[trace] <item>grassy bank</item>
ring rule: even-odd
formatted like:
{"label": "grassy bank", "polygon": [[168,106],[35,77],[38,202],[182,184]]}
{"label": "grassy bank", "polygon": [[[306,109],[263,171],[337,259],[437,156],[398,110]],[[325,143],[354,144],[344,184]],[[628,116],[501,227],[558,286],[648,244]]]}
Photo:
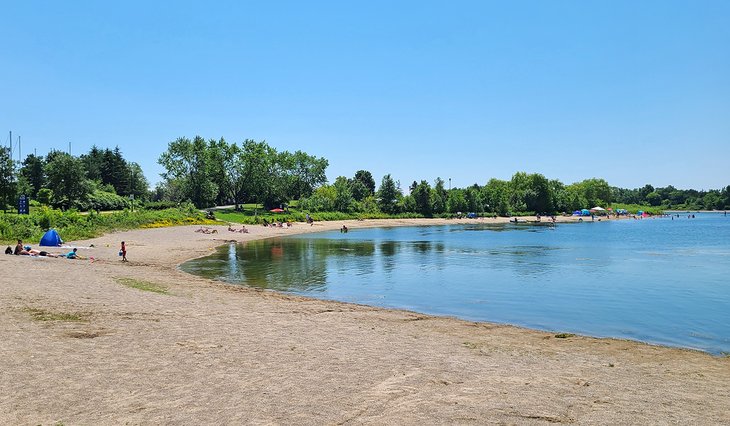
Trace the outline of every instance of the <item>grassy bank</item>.
{"label": "grassy bank", "polygon": [[[290,209],[286,212],[280,213],[274,213],[267,211],[248,209],[237,211],[231,209],[226,210],[216,210],[215,213],[216,218],[224,221],[245,224],[260,224],[264,222],[281,221],[302,222],[306,221],[306,213],[295,209]],[[314,212],[310,214],[313,220],[318,221],[352,220],[363,219],[381,219],[404,218],[421,218],[425,216],[417,213],[407,213],[392,215],[381,213],[354,213],[332,212]]]}
{"label": "grassy bank", "polygon": [[6,214],[0,214],[0,243],[6,244],[14,243],[18,238],[32,242],[39,241],[46,230],[53,228],[57,230],[63,239],[69,241],[96,237],[109,232],[139,228],[148,228],[195,224],[211,224],[215,222],[206,219],[204,214],[190,205],[172,209],[131,211],[127,210],[117,212],[98,214],[93,212],[83,213],[72,210],[63,212],[59,210],[44,208],[35,209],[28,215]]}

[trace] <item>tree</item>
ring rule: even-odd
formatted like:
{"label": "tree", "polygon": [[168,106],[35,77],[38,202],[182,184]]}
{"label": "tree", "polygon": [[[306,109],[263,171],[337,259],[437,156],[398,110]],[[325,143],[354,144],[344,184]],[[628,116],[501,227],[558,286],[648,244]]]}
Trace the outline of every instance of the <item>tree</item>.
{"label": "tree", "polygon": [[149,184],[140,165],[135,162],[128,162],[128,167],[130,174],[130,187],[128,190],[128,194],[133,195],[136,200],[145,200],[149,198]]}
{"label": "tree", "polygon": [[465,195],[465,191],[461,189],[455,188],[448,192],[448,198],[446,203],[448,211],[452,213],[463,212],[469,210],[467,201]]}
{"label": "tree", "polygon": [[493,178],[482,188],[483,200],[487,204],[487,209],[496,213],[501,216],[507,216],[509,212],[509,182]]}
{"label": "tree", "polygon": [[639,189],[639,193],[640,201],[642,202],[646,200],[646,196],[651,193],[655,191],[654,187],[650,184],[646,184],[643,188]]}
{"label": "tree", "polygon": [[439,177],[436,178],[434,188],[432,189],[431,196],[432,212],[437,214],[442,213],[446,210],[447,193],[444,187],[444,181]]}
{"label": "tree", "polygon": [[52,203],[53,197],[53,192],[51,189],[47,188],[41,188],[38,192],[37,196],[37,200],[42,204],[48,206]]}
{"label": "tree", "polygon": [[87,178],[93,180],[98,181],[103,183],[102,169],[104,166],[104,151],[100,150],[95,144],[87,154],[82,155],[80,158],[83,162]]}
{"label": "tree", "polygon": [[533,211],[539,213],[552,213],[554,209],[551,191],[550,184],[547,178],[541,174],[536,173],[528,175],[528,188],[525,194],[525,201],[528,211]]}
{"label": "tree", "polygon": [[467,206],[467,210],[471,212],[484,212],[484,205],[481,192],[479,187],[476,183],[464,190],[464,195]]}
{"label": "tree", "polygon": [[382,179],[380,187],[377,196],[377,203],[380,210],[391,215],[397,211],[397,203],[400,196],[402,195],[396,183],[392,178],[390,174],[386,174]]}
{"label": "tree", "polygon": [[411,194],[413,198],[415,203],[416,211],[426,216],[432,215],[431,192],[431,188],[427,181],[421,179],[421,182],[417,184],[414,190]]}
{"label": "tree", "polygon": [[652,206],[659,206],[661,203],[661,196],[655,191],[652,192],[646,195],[645,199],[648,204]]}
{"label": "tree", "polygon": [[218,205],[228,204],[232,197],[234,190],[234,180],[236,173],[234,166],[237,154],[237,146],[229,144],[222,138],[217,141],[212,139],[208,142],[209,164],[208,169],[212,182],[217,186],[217,193],[214,201]]}
{"label": "tree", "polygon": [[360,180],[354,179],[349,179],[348,184],[353,197],[357,201],[361,201],[371,195],[368,189]]}
{"label": "tree", "polygon": [[71,208],[78,203],[84,202],[91,191],[91,189],[87,182],[84,166],[81,160],[64,152],[57,151],[49,153],[50,160],[46,165],[46,171],[48,178],[48,186],[53,190],[53,195],[52,204],[63,209]]}
{"label": "tree", "polygon": [[350,187],[349,182],[347,178],[343,176],[339,176],[335,181],[334,185],[335,193],[334,207],[336,211],[347,212],[352,211],[352,207],[354,200]]}
{"label": "tree", "polygon": [[610,187],[604,179],[593,178],[591,179],[587,179],[581,182],[580,185],[583,189],[584,195],[590,207],[610,204],[612,200],[611,196],[612,192]]}
{"label": "tree", "polygon": [[218,188],[211,178],[209,169],[210,161],[206,141],[197,135],[192,142],[186,138],[180,138],[168,144],[168,149],[160,157],[158,161],[167,171],[161,176],[168,181],[176,181],[181,188],[182,196],[188,199],[198,208],[207,207],[214,203]]}
{"label": "tree", "polygon": [[2,147],[0,150],[0,197],[3,201],[3,210],[6,211],[8,205],[13,205],[16,192],[15,164],[11,157],[10,148],[6,147]]}
{"label": "tree", "polygon": [[359,170],[355,173],[354,180],[361,182],[363,186],[367,189],[367,194],[364,196],[370,195],[374,195],[375,191],[375,182],[370,172],[366,170]]}
{"label": "tree", "polygon": [[315,157],[299,150],[291,154],[287,152],[281,154],[283,158],[290,158],[286,162],[287,173],[291,177],[289,187],[287,190],[288,195],[294,199],[299,199],[311,195],[316,188],[327,182],[326,173],[326,169],[329,165],[328,160],[322,157]]}
{"label": "tree", "polygon": [[29,194],[32,198],[36,197],[39,190],[44,186],[45,182],[44,161],[42,156],[37,156],[33,154],[29,154],[24,160],[20,169],[20,175],[26,179],[31,188],[31,192]]}

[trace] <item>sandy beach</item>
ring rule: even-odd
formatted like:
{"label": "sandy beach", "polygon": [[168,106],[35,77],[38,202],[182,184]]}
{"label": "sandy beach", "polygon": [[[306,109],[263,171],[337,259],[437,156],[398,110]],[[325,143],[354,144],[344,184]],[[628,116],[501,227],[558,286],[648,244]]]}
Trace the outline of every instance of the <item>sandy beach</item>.
{"label": "sandy beach", "polygon": [[[74,243],[82,256],[93,256],[96,261],[0,256],[0,424],[24,425],[131,424],[529,424],[730,424],[730,358],[630,341],[584,337],[556,338],[553,333],[300,297],[237,287],[188,275],[176,269],[180,262],[207,254],[223,243],[341,228],[476,222],[472,220],[421,219],[348,221],[296,225],[288,229],[251,226],[248,234],[229,232],[226,226],[216,226],[217,234],[199,234],[194,226],[126,231]],[[164,295],[125,286],[131,279],[153,283],[168,291]],[[117,254],[121,240],[127,243],[129,262],[123,263]],[[504,218],[475,220],[487,223],[508,221]],[[560,222],[577,220],[559,217]]]}

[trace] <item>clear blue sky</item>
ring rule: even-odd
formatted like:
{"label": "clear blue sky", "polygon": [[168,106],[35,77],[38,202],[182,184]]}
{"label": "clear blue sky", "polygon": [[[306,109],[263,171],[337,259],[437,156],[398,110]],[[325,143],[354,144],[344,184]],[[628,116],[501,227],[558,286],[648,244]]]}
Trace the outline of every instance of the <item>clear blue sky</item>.
{"label": "clear blue sky", "polygon": [[232,143],[248,138],[266,141],[281,150],[301,150],[330,159],[328,177],[352,176],[357,169],[370,169],[377,181],[389,172],[406,188],[415,179],[452,178],[453,187],[486,182],[489,177],[508,179],[516,171],[538,172],[568,183],[592,177],[605,177],[613,186],[674,185],[680,188],[710,189],[730,185],[730,1],[607,1],[301,2],[3,1],[0,47],[0,132],[0,142],[8,142],[7,130],[21,136],[23,152],[67,149],[70,140],[73,154],[85,153],[93,144],[103,147],[119,146],[127,159],[140,163],[151,183],[157,182],[162,168],[155,162],[169,142],[181,136],[224,137]]}

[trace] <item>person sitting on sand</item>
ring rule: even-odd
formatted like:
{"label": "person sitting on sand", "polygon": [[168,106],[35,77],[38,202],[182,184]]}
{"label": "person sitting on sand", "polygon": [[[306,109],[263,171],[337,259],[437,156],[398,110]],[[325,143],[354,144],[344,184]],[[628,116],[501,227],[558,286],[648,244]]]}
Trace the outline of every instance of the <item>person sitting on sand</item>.
{"label": "person sitting on sand", "polygon": [[17,243],[13,252],[14,255],[20,255],[22,251],[24,251],[23,243],[22,240],[19,239],[18,238]]}
{"label": "person sitting on sand", "polygon": [[73,250],[65,255],[66,258],[69,259],[80,259],[80,258],[77,254],[77,248],[73,248]]}

